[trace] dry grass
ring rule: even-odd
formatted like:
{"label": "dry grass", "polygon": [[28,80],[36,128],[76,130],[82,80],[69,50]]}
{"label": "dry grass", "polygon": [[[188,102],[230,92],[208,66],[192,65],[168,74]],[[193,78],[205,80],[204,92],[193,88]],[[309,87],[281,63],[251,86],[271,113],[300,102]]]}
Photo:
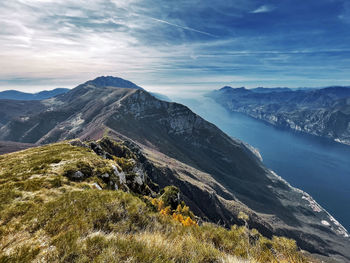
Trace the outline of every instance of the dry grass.
{"label": "dry grass", "polygon": [[[306,258],[298,251],[294,241],[282,238],[266,239],[256,231],[249,231],[244,227],[233,226],[230,230],[211,224],[186,226],[169,213],[159,213],[147,198],[122,191],[94,190],[93,183],[98,181],[97,174],[109,169],[113,161],[103,159],[85,148],[74,147],[66,143],[60,143],[0,156],[0,262],[205,262],[307,262]],[[91,176],[83,181],[71,181],[63,175],[68,170],[82,165],[90,167]],[[173,212],[193,219],[193,215],[184,205],[179,208],[171,208]],[[171,196],[175,190],[170,187],[165,190],[159,199],[171,203]]]}

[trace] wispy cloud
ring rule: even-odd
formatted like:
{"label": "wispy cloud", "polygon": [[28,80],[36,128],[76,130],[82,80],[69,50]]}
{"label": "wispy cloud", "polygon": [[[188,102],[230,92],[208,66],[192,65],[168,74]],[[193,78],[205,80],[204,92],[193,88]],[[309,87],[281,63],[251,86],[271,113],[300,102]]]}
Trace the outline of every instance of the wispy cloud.
{"label": "wispy cloud", "polygon": [[263,5],[254,10],[249,13],[252,13],[256,14],[259,13],[267,13],[272,11],[275,10],[275,7],[271,5]]}
{"label": "wispy cloud", "polygon": [[219,37],[215,35],[210,33],[198,30],[190,27],[184,26],[183,26],[176,24],[163,20],[151,17],[143,16],[155,21],[169,25],[175,27],[190,31],[205,35],[213,37]]}

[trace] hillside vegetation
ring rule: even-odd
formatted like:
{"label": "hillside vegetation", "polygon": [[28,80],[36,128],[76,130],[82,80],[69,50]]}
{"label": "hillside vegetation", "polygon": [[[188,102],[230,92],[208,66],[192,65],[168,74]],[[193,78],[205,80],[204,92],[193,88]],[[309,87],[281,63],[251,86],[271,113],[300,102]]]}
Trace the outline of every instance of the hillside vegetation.
{"label": "hillside vegetation", "polygon": [[[138,175],[133,173],[137,164],[132,157],[132,152],[124,146],[120,146],[120,154],[109,159],[103,158],[87,147],[73,146],[67,141],[0,156],[0,262],[221,262],[311,262],[311,258],[306,258],[297,248],[295,241],[281,237],[275,237],[271,240],[264,237],[255,230],[249,230],[244,226],[233,226],[229,230],[213,224],[201,222],[178,197],[178,188],[170,186],[156,192],[157,185],[153,183],[136,187],[133,183]],[[241,220],[246,221],[246,215],[241,213]]]}

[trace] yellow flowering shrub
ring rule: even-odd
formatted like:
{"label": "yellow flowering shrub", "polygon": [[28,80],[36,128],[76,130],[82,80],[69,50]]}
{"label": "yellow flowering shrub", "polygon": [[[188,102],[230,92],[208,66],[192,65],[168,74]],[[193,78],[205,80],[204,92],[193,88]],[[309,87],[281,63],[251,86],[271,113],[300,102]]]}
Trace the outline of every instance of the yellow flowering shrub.
{"label": "yellow flowering shrub", "polygon": [[152,205],[157,208],[157,209],[161,215],[168,216],[172,216],[173,220],[174,220],[180,223],[184,226],[198,226],[197,222],[194,219],[194,214],[190,211],[189,207],[184,204],[183,205],[179,204],[176,209],[177,210],[172,210],[170,206],[165,206],[164,202],[160,199],[154,198],[150,200]]}

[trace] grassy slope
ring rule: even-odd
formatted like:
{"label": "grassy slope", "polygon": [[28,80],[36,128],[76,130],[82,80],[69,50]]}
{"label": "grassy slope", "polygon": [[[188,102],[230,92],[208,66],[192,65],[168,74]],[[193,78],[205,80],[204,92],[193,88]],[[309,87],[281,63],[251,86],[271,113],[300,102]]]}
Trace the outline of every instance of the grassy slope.
{"label": "grassy slope", "polygon": [[[110,170],[115,161],[103,159],[88,149],[72,146],[67,143],[58,143],[0,156],[0,262],[28,262],[32,261],[65,262],[118,262],[122,261],[133,262],[304,262],[308,261],[297,249],[294,241],[275,237],[272,241],[263,237],[255,230],[249,231],[244,227],[233,227],[229,230],[207,223],[200,226],[186,226],[173,219],[172,212],[163,208],[159,213],[154,205],[148,201],[153,199],[125,192],[109,190],[98,176]],[[91,168],[91,177],[79,182],[69,180],[64,174],[74,169],[78,170],[82,163]],[[104,190],[97,190],[93,183],[101,185]]]}

